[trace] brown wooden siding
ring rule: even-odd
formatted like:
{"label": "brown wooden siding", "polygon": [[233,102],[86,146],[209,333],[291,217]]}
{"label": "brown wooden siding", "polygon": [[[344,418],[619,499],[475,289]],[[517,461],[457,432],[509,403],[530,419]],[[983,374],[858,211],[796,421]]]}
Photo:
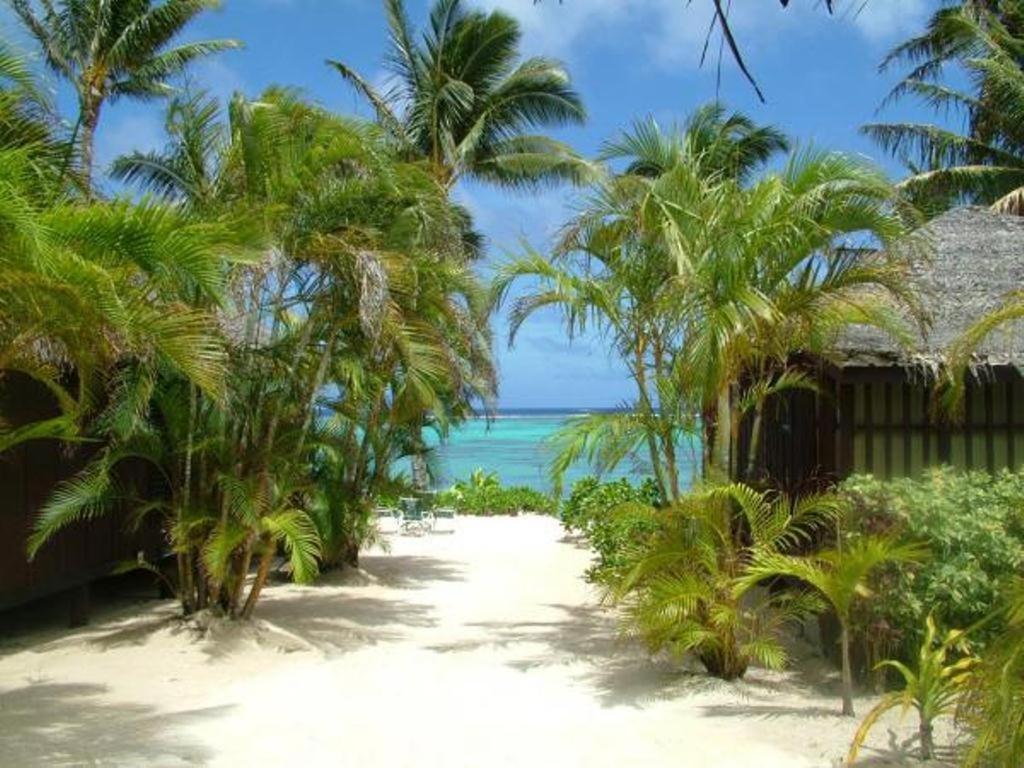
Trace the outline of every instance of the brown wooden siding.
{"label": "brown wooden siding", "polygon": [[[26,557],[26,540],[39,510],[60,482],[71,477],[84,466],[93,448],[71,447],[54,440],[40,440],[23,444],[0,455],[0,609],[81,584],[108,573],[118,563],[135,558],[141,549],[151,558],[160,554],[162,547],[158,526],[150,525],[135,533],[128,531],[124,510],[69,527],[41,549],[32,563]],[[0,413],[8,424],[16,425],[52,415],[56,405],[45,389],[26,377],[6,372],[0,382]],[[140,481],[144,478],[140,467],[126,469]]]}
{"label": "brown wooden siding", "polygon": [[1003,468],[1018,469],[1024,453],[1024,413],[1013,405],[1024,400],[1024,378],[1008,372],[987,379],[972,381],[966,388],[962,415],[956,418],[937,415],[934,386],[908,378],[901,380],[872,380],[855,377],[839,384],[839,399],[852,409],[836,439],[845,444],[845,461],[840,463],[838,474],[870,473],[883,478],[917,476],[927,467],[946,464],[962,469],[973,469],[993,472]]}
{"label": "brown wooden siding", "polygon": [[[963,411],[958,418],[944,417],[936,406],[934,383],[899,368],[849,368],[819,375],[819,393],[796,391],[775,398],[766,409],[760,454],[761,480],[789,493],[802,493],[856,473],[870,473],[882,478],[916,476],[929,467],[947,464],[958,468],[997,471],[1004,468],[1020,469],[1024,461],[1024,378],[1015,369],[996,369],[984,378],[975,379],[967,386]],[[746,456],[750,427],[748,422],[740,432],[737,455]]]}

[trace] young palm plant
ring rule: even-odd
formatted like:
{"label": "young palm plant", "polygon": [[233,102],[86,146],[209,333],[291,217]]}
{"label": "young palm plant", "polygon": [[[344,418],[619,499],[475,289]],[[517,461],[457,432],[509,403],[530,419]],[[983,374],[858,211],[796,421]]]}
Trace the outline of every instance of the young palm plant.
{"label": "young palm plant", "polygon": [[711,675],[728,680],[743,677],[752,661],[774,670],[787,664],[787,655],[781,641],[784,628],[819,609],[818,599],[811,593],[751,591],[756,581],[744,581],[749,565],[759,557],[790,552],[808,543],[817,529],[835,519],[839,509],[833,496],[823,495],[791,500],[777,494],[758,492],[744,485],[736,484],[693,492],[656,516],[661,522],[660,531],[629,557],[626,567],[606,575],[611,600],[623,608],[626,630],[641,637],[652,652],[666,650],[678,656],[693,652]]}
{"label": "young palm plant", "polygon": [[981,660],[968,684],[958,716],[973,736],[973,742],[963,763],[970,768],[989,766],[1009,768],[1024,764],[1024,661],[1024,582],[1018,579],[1010,589],[1003,604],[997,608],[994,618],[1005,621],[1005,629],[994,643],[981,653]]}
{"label": "young palm plant", "polygon": [[972,673],[978,659],[970,654],[965,634],[962,630],[950,630],[940,637],[934,617],[930,614],[926,620],[926,628],[914,669],[898,660],[887,660],[880,663],[877,668],[891,668],[900,674],[903,684],[902,689],[888,693],[869,711],[856,732],[846,760],[846,765],[853,765],[861,748],[869,733],[881,716],[891,709],[901,708],[904,714],[912,708],[917,711],[919,719],[918,733],[922,760],[931,760],[935,753],[933,729],[935,718],[954,713],[961,695],[972,678]]}
{"label": "young palm plant", "polygon": [[890,538],[875,536],[865,536],[810,555],[800,556],[765,550],[756,551],[747,569],[738,582],[738,589],[748,589],[764,581],[780,578],[792,578],[806,585],[827,602],[835,613],[840,625],[840,635],[842,674],[842,713],[854,717],[853,686],[849,632],[851,613],[856,601],[871,597],[869,577],[874,570],[885,563],[920,561],[927,552],[921,545],[902,543]]}

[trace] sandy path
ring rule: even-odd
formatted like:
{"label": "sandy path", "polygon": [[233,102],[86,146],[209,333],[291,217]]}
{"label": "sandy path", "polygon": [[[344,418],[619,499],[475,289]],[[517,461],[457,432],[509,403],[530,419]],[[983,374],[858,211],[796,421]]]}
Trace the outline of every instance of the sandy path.
{"label": "sandy path", "polygon": [[[0,643],[0,765],[276,765],[445,768],[659,766],[829,767],[842,754],[855,724],[836,715],[839,700],[801,677],[754,673],[743,684],[727,685],[656,662],[617,642],[613,619],[596,607],[594,594],[580,578],[590,554],[562,540],[557,522],[544,518],[459,520],[454,535],[392,536],[392,552],[364,557],[365,575],[334,576],[313,587],[275,586],[257,612],[262,620],[255,628],[219,630],[202,639],[173,619],[169,604],[136,606],[99,620],[86,630],[21,633]],[[901,765],[899,739],[912,729],[878,734],[883,751],[868,749],[865,765]]]}

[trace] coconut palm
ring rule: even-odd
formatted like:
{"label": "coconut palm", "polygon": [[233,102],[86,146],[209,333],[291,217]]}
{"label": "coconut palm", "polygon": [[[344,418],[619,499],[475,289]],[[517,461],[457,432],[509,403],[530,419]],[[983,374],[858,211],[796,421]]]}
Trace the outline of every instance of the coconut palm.
{"label": "coconut palm", "polygon": [[[894,90],[890,98],[915,97],[937,110],[957,112],[967,118],[967,130],[962,132],[933,125],[916,123],[875,123],[862,128],[884,149],[905,162],[913,173],[901,184],[932,213],[965,202],[990,204],[997,210],[1024,215],[1024,68],[1024,7],[1018,2],[966,2],[960,7],[942,9],[935,14],[926,34],[905,43],[892,52],[886,62],[907,60],[916,64],[913,70]],[[969,92],[943,82],[948,63],[960,64],[966,72],[973,88]]]}
{"label": "coconut palm", "polygon": [[870,597],[869,577],[874,570],[885,563],[918,561],[924,557],[925,551],[920,545],[902,543],[890,538],[875,536],[866,536],[842,543],[836,547],[805,556],[798,556],[765,550],[756,551],[746,572],[737,582],[739,589],[746,589],[764,581],[781,577],[795,579],[810,587],[829,603],[839,621],[842,669],[842,714],[854,716],[852,671],[849,644],[849,631],[851,612],[857,600]]}
{"label": "coconut palm", "polygon": [[461,0],[435,0],[427,26],[420,41],[407,18],[403,0],[385,0],[384,6],[391,35],[387,67],[392,80],[389,90],[381,94],[368,80],[340,61],[327,62],[372,105],[379,122],[408,156],[426,161],[432,174],[448,189],[460,178],[469,177],[506,187],[519,187],[543,181],[579,180],[589,169],[566,144],[529,131],[582,122],[586,113],[563,65],[551,59],[536,57],[520,60],[518,51],[521,34],[517,21],[504,13],[468,10]]}
{"label": "coconut palm", "polygon": [[202,91],[174,95],[168,103],[165,115],[165,130],[170,140],[163,151],[133,152],[117,157],[111,165],[110,174],[115,179],[172,200],[183,201],[198,209],[208,208],[215,203],[219,191],[217,174],[228,142],[218,101]]}
{"label": "coconut palm", "polygon": [[240,45],[234,40],[212,40],[175,44],[174,40],[200,13],[218,6],[219,0],[60,0],[42,0],[37,7],[33,0],[6,0],[40,47],[47,65],[75,88],[79,111],[76,128],[86,186],[89,187],[94,159],[94,137],[104,106],[121,98],[151,99],[170,93],[169,79],[180,73],[193,61]]}

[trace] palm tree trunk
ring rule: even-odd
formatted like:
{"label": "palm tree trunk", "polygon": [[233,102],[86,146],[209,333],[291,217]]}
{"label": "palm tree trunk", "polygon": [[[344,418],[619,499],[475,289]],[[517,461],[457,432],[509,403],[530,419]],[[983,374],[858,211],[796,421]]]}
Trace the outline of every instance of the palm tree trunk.
{"label": "palm tree trunk", "polygon": [[86,97],[80,100],[81,124],[79,139],[84,182],[86,193],[90,199],[93,195],[92,177],[94,158],[94,146],[96,129],[99,121],[101,104],[90,97]]}
{"label": "palm tree trunk", "polygon": [[931,760],[934,756],[934,750],[933,725],[931,719],[926,718],[922,715],[920,720],[919,729],[919,736],[921,748],[921,759],[926,761]]}
{"label": "palm tree trunk", "polygon": [[759,452],[762,427],[764,404],[762,400],[756,403],[748,448],[746,465],[743,478],[744,482],[750,482],[753,478],[758,469]]}
{"label": "palm tree trunk", "polygon": [[265,541],[254,582],[247,598],[240,617],[247,620],[251,617],[263,587],[266,583],[276,550],[273,542]]}
{"label": "palm tree trunk", "polygon": [[851,665],[849,632],[847,624],[844,618],[841,622],[841,628],[842,684],[842,715],[851,717],[855,716],[853,697],[853,686]]}
{"label": "palm tree trunk", "polygon": [[[666,481],[665,474],[655,433],[648,424],[644,431],[653,472],[659,488],[659,492],[663,500],[669,500],[669,491]],[[641,405],[647,418],[653,418],[653,407],[647,389],[646,372],[643,345],[639,342],[635,348],[635,368],[634,379],[637,387]]]}
{"label": "palm tree trunk", "polygon": [[314,417],[317,393],[321,387],[326,376],[328,368],[332,359],[333,349],[339,326],[334,327],[325,344],[325,348],[320,361],[308,388],[306,401],[304,418],[295,453],[297,457],[301,458],[306,439]]}
{"label": "palm tree trunk", "polygon": [[241,597],[252,561],[252,541],[249,537],[245,543],[241,554],[235,583],[233,586],[228,607],[228,615],[234,619],[238,614],[238,606],[241,601]]}

